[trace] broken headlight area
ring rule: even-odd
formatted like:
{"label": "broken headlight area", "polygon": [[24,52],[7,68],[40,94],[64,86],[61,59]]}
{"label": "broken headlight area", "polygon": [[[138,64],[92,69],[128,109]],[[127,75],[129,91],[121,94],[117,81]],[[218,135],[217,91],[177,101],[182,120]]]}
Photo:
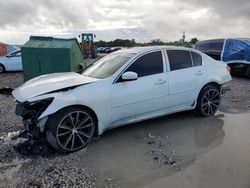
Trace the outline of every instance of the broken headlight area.
{"label": "broken headlight area", "polygon": [[53,100],[53,98],[47,98],[49,99],[38,100],[40,101],[29,102],[27,101],[22,103],[18,102],[17,106],[15,111],[16,115],[23,117],[23,121],[24,127],[28,137],[39,137],[40,135],[40,129],[38,126],[38,120],[39,116],[43,113],[52,102]]}

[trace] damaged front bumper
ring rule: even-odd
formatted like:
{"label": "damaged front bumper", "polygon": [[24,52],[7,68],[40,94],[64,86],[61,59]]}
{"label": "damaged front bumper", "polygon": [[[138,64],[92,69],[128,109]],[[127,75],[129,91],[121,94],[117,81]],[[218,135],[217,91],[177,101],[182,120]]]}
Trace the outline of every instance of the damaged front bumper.
{"label": "damaged front bumper", "polygon": [[49,99],[45,99],[33,102],[29,102],[27,101],[22,103],[17,101],[18,102],[15,112],[17,116],[21,116],[23,119],[24,128],[28,138],[32,137],[32,138],[36,137],[35,138],[42,136],[41,135],[44,131],[45,125],[48,119],[48,117],[44,117],[44,118],[38,120],[38,119],[42,113],[46,110],[48,106],[52,103],[53,99],[54,98],[47,98]]}

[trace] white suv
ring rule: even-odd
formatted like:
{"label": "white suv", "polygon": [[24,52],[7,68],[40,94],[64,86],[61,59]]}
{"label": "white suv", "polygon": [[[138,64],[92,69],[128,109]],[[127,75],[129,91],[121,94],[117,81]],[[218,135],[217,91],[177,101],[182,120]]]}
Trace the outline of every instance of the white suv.
{"label": "white suv", "polygon": [[16,114],[23,117],[26,130],[34,137],[41,137],[46,136],[49,143],[57,150],[61,152],[72,152],[80,149],[86,146],[91,140],[94,134],[100,135],[105,131],[115,127],[186,110],[194,110],[195,113],[202,116],[213,116],[217,110],[220,103],[221,97],[227,91],[228,83],[231,79],[228,67],[224,63],[218,62],[206,55],[193,49],[178,47],[172,47],[164,46],[162,47],[153,47],[133,48],[112,53],[94,63],[85,69],[81,74],[75,73],[58,73],[41,76],[30,80],[20,87],[13,91],[13,95],[18,103],[16,109]]}

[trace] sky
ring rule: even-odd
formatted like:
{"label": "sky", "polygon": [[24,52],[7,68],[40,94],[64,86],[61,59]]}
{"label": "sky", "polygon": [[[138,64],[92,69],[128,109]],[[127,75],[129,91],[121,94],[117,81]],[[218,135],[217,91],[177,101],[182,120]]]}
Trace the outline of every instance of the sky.
{"label": "sky", "polygon": [[11,44],[23,44],[28,40],[30,35],[51,36],[64,38],[77,37],[82,33],[89,32],[96,34],[96,40],[103,40],[110,41],[118,38],[125,39],[134,39],[138,42],[148,42],[154,39],[160,39],[166,42],[179,40],[184,30],[188,41],[195,36],[200,40],[219,38],[230,38],[237,37],[250,38],[250,0],[151,0],[36,0],[0,0],[0,41]]}

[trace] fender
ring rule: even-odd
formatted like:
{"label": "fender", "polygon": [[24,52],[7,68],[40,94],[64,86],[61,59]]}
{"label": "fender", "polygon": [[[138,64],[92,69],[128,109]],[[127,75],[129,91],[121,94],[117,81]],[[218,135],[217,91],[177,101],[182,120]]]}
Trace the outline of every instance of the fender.
{"label": "fender", "polygon": [[[97,109],[99,108],[94,105],[92,105],[86,100],[79,99],[77,96],[69,94],[64,93],[66,92],[62,92],[60,93],[56,93],[42,96],[32,99],[32,101],[35,101],[39,99],[44,99],[50,97],[54,97],[54,99],[50,105],[47,108],[40,116],[38,119],[37,119],[40,125],[40,128],[44,127],[44,126],[46,123],[49,115],[51,115],[55,113],[63,108],[76,105],[83,106],[89,108],[94,111],[97,117],[98,121],[98,135],[102,134],[104,130],[103,122],[101,120],[103,119],[99,116],[108,115],[104,113],[106,112],[99,112]],[[43,120],[46,119],[46,121]]]}

